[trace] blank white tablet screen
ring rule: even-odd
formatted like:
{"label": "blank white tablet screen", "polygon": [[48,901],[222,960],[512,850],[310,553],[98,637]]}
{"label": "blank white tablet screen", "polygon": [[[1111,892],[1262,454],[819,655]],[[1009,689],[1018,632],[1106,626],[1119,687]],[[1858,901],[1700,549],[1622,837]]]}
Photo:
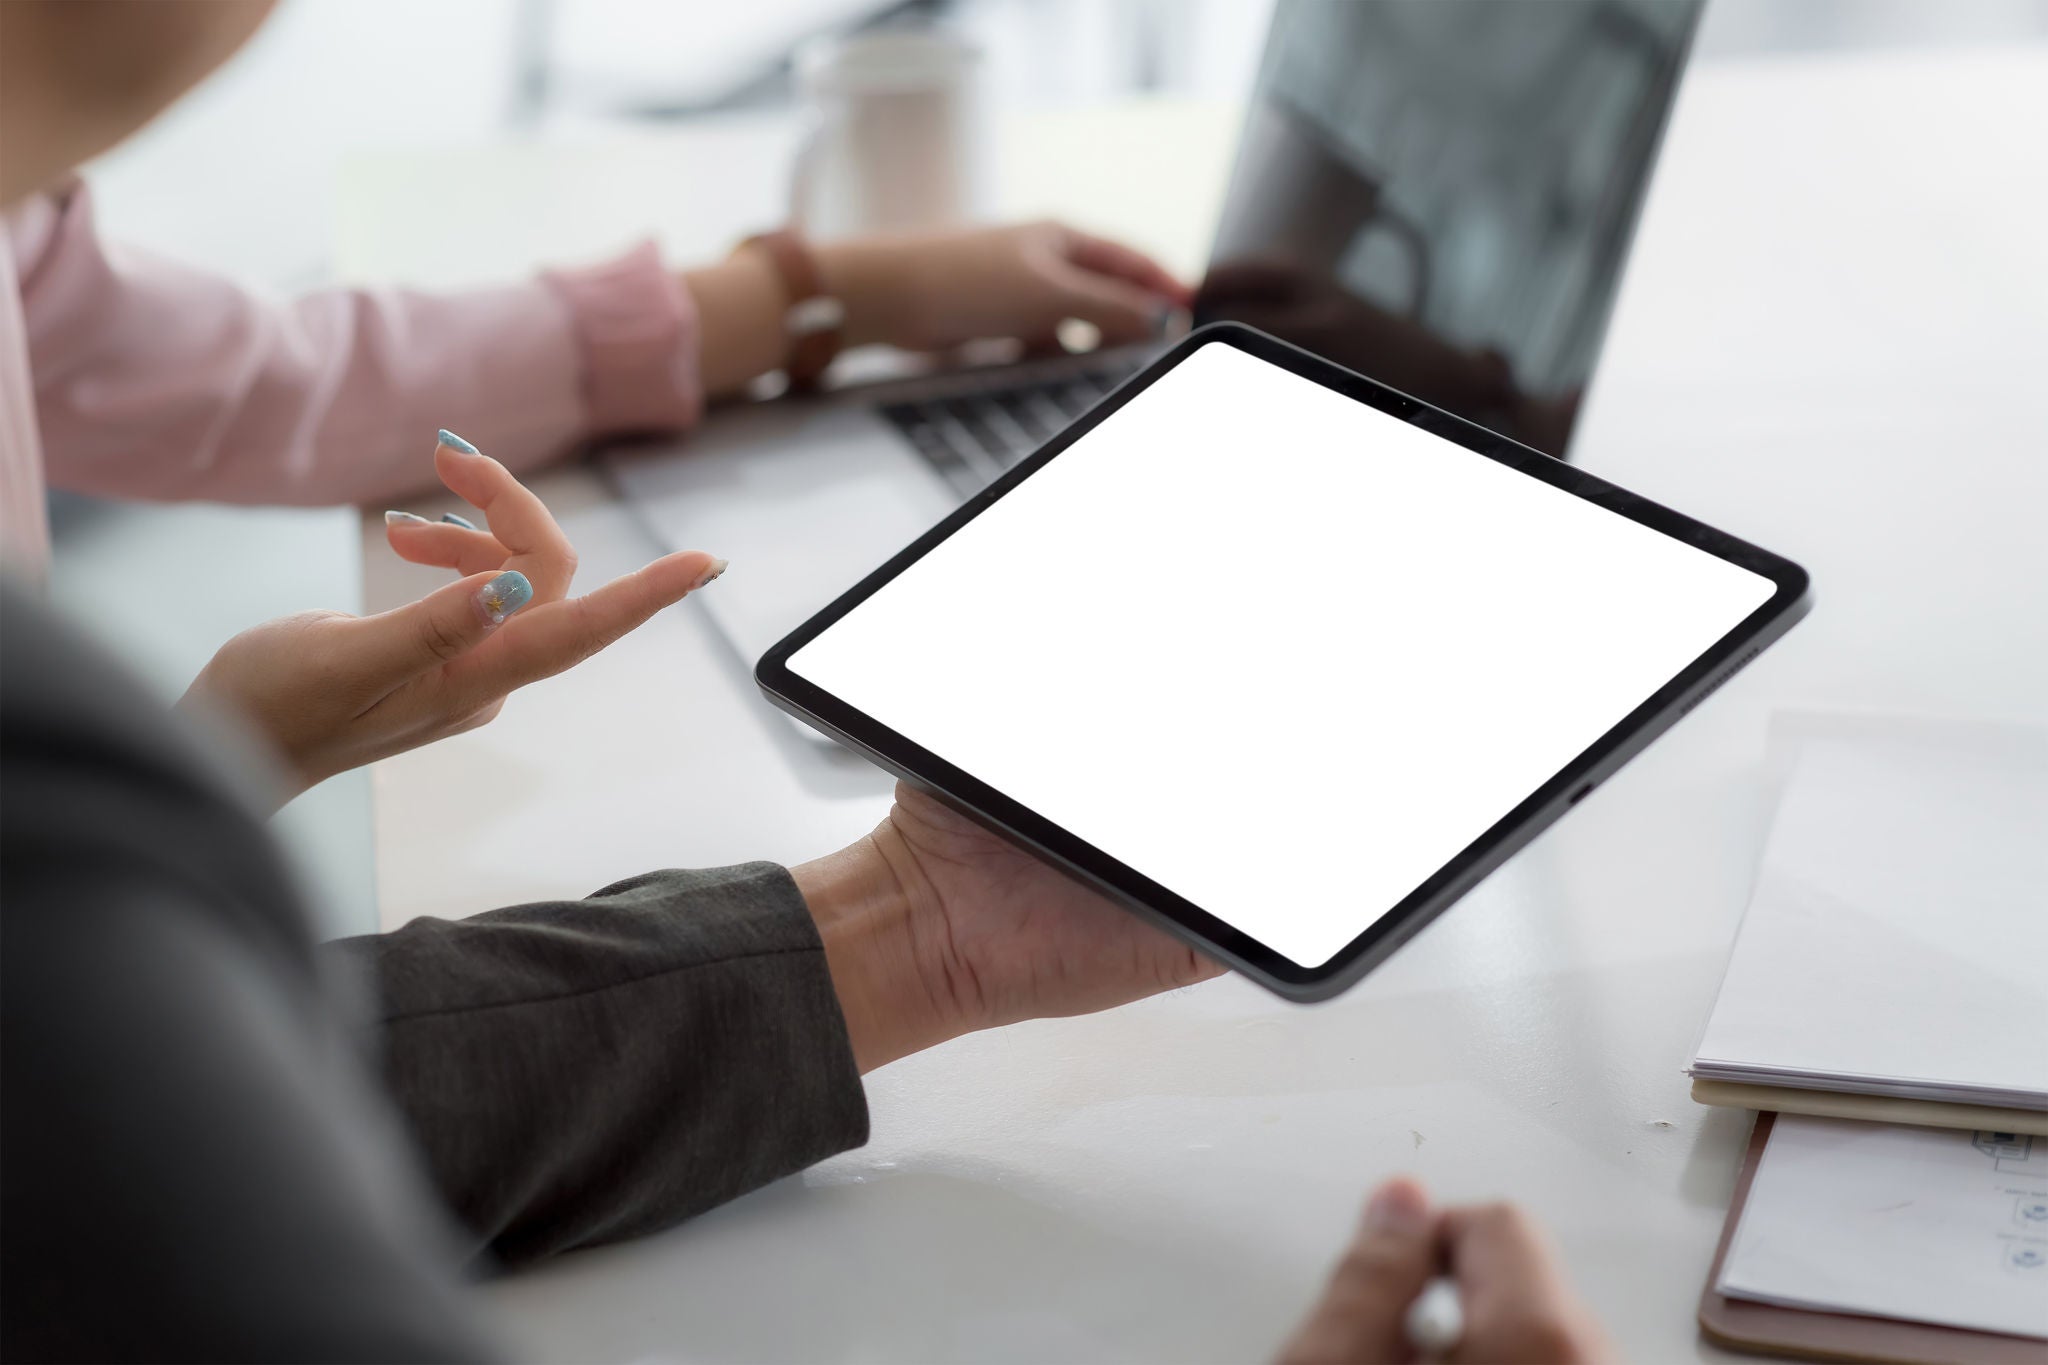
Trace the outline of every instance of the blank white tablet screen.
{"label": "blank white tablet screen", "polygon": [[1305,968],[1322,965],[1772,595],[1772,581],[1526,476],[1223,343],[1206,345],[791,656],[790,670]]}

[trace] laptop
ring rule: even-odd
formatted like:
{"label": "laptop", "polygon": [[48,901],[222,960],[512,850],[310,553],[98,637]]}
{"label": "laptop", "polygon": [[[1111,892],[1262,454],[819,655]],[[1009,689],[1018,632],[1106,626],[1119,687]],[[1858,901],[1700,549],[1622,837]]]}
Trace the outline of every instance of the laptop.
{"label": "laptop", "polygon": [[[1703,0],[1282,0],[1276,5],[1192,321],[1240,320],[1559,458],[1565,459]],[[1165,346],[1140,346],[844,387],[819,396],[733,406],[713,413],[688,437],[614,449],[606,462],[622,493],[667,549],[714,548],[740,571],[701,605],[747,664],[1088,408]]]}

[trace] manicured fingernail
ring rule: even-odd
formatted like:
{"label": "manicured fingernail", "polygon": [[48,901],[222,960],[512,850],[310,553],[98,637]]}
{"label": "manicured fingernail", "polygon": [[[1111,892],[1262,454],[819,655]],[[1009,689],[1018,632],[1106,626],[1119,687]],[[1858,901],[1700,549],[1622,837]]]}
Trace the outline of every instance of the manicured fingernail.
{"label": "manicured fingernail", "polygon": [[1406,1180],[1396,1180],[1380,1187],[1371,1198],[1365,1214],[1365,1223],[1369,1229],[1406,1233],[1420,1231],[1428,1225],[1429,1211],[1426,1197],[1416,1185]]}
{"label": "manicured fingernail", "polygon": [[478,607],[492,625],[499,624],[526,605],[533,597],[533,589],[527,577],[518,571],[505,571],[488,582],[478,591],[476,599]]}
{"label": "manicured fingernail", "polygon": [[387,525],[406,523],[430,524],[426,518],[408,512],[393,510],[388,510],[383,514]]}
{"label": "manicured fingernail", "polygon": [[476,447],[461,437],[445,429],[440,429],[437,433],[438,443],[461,453],[473,455],[480,453]]}
{"label": "manicured fingernail", "polygon": [[1160,302],[1154,308],[1152,319],[1152,330],[1155,335],[1164,334],[1170,326],[1174,317],[1174,307],[1170,303]]}
{"label": "manicured fingernail", "polygon": [[692,590],[701,589],[717,579],[723,574],[728,566],[728,561],[722,558],[714,561],[705,574],[697,581]]}
{"label": "manicured fingernail", "polygon": [[475,530],[479,528],[474,523],[459,515],[452,513],[444,513],[440,518],[441,522],[454,524],[465,529]]}

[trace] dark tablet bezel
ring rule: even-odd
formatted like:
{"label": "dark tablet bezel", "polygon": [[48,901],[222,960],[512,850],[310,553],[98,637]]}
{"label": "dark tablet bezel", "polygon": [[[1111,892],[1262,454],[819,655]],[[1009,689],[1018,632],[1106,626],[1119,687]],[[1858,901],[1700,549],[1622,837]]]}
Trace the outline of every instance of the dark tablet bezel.
{"label": "dark tablet bezel", "polygon": [[[1113,899],[1285,997],[1302,1001],[1329,998],[1360,978],[1793,625],[1810,606],[1809,577],[1798,565],[1242,324],[1221,322],[1193,331],[1042,447],[780,641],[758,662],[755,679],[771,701],[951,806],[1101,890]],[[1193,352],[1208,345],[1230,345],[1511,468],[1759,574],[1775,584],[1769,599],[1394,906],[1387,909],[1330,960],[1304,968],[789,670],[790,657],[901,572],[1046,465]],[[1304,856],[1299,850],[1274,850],[1275,856]]]}

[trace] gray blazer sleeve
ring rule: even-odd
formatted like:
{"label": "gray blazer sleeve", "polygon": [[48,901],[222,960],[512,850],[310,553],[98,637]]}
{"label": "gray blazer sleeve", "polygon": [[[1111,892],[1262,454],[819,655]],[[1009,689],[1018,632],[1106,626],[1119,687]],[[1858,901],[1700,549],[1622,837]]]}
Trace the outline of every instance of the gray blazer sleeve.
{"label": "gray blazer sleeve", "polygon": [[420,919],[391,934],[341,941],[328,949],[368,969],[378,993],[379,1044],[387,1091],[398,1102],[441,1190],[458,1217],[501,1262],[513,1263],[666,1226],[867,1140],[864,1094],[814,923],[786,870],[764,863],[704,871],[663,871],[617,883],[584,900],[525,905],[457,921]]}

